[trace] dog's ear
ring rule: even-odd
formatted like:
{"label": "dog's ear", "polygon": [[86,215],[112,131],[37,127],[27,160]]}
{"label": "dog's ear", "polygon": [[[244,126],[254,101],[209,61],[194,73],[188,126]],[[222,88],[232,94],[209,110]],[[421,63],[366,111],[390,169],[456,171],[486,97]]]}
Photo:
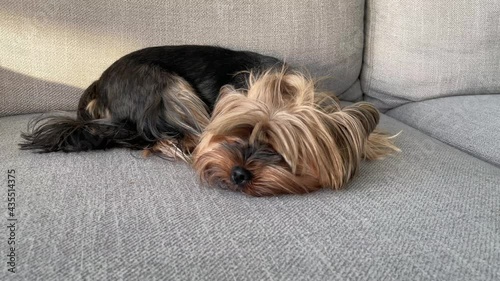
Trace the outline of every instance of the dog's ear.
{"label": "dog's ear", "polygon": [[380,116],[378,110],[371,104],[363,102],[359,102],[345,107],[338,111],[327,113],[325,123],[330,128],[330,132],[339,148],[344,160],[344,165],[351,168],[345,170],[355,171],[357,168],[357,164],[362,158],[365,150],[365,146],[370,135],[375,129],[379,121]]}
{"label": "dog's ear", "polygon": [[300,73],[291,71],[284,69],[280,71],[272,69],[261,74],[251,74],[249,81],[248,98],[270,105],[274,108],[279,108],[300,105],[312,105],[314,102],[314,81]]}
{"label": "dog's ear", "polygon": [[359,160],[363,158],[369,160],[380,159],[401,150],[394,145],[394,137],[378,130],[376,127],[379,123],[380,115],[378,111],[372,104],[361,102],[343,108],[339,111],[329,113],[326,124],[330,128],[330,132],[341,149],[346,167],[355,159]]}
{"label": "dog's ear", "polygon": [[368,103],[364,102],[360,102],[344,107],[341,111],[337,112],[339,117],[343,117],[345,124],[351,131],[355,131],[361,133],[366,137],[374,131],[379,122],[380,116],[379,111],[372,105]]}
{"label": "dog's ear", "polygon": [[239,93],[232,85],[226,85],[222,86],[219,92],[219,95],[217,99],[219,100],[226,96],[230,94]]}
{"label": "dog's ear", "polygon": [[292,102],[296,105],[310,105],[314,103],[315,93],[315,84],[313,79],[307,77],[302,74],[298,73],[291,72],[284,74],[280,82],[280,87],[282,95],[287,99]]}
{"label": "dog's ear", "polygon": [[243,91],[235,89],[232,85],[223,85],[219,91],[219,94],[213,110],[210,115],[212,120],[218,115],[225,112],[233,110],[237,107],[242,106],[244,98],[246,93]]}

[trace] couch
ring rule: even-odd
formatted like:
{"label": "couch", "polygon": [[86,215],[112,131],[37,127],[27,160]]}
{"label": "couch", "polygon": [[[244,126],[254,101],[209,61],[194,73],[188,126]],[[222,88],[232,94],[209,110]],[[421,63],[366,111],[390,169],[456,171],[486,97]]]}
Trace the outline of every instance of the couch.
{"label": "couch", "polygon": [[[408,0],[216,1],[188,0],[184,1],[70,0],[29,1],[5,0],[0,7],[0,150],[2,214],[0,280],[500,280],[500,16],[499,0],[454,0],[412,1]],[[69,154],[63,153],[38,154],[19,150],[17,144],[30,119],[50,110],[75,111],[79,95],[105,68],[122,55],[141,47],[170,44],[208,44],[255,51],[281,58],[323,80],[321,87],[334,92],[345,102],[365,100],[373,103],[383,112],[380,127],[391,134],[401,132],[396,141],[402,152],[381,161],[365,161],[356,177],[342,190],[325,189],[311,194],[256,198],[237,193],[201,186],[192,170],[185,164],[166,161],[157,157],[143,158],[139,152],[122,149]]]}

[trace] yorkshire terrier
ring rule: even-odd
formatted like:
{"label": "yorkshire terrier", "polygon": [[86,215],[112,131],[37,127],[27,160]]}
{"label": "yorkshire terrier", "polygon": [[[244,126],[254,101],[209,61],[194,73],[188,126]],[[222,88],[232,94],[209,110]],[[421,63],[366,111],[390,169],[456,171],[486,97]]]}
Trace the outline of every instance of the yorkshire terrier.
{"label": "yorkshire terrier", "polygon": [[193,166],[202,180],[212,186],[218,186],[240,191],[255,196],[263,196],[287,193],[299,194],[312,192],[324,187],[340,188],[357,172],[361,159],[376,160],[400,150],[393,143],[392,137],[375,129],[379,121],[379,113],[374,106],[363,101],[341,108],[339,101],[331,94],[317,91],[313,80],[297,72],[271,70],[259,75],[250,75],[247,89],[238,89],[231,86],[225,86],[212,114],[211,119],[194,151]]}
{"label": "yorkshire terrier", "polygon": [[60,115],[38,118],[30,124],[28,133],[22,134],[25,142],[20,144],[21,149],[32,149],[42,152],[63,151],[68,152],[117,147],[126,147],[185,161],[193,165],[202,182],[215,186],[241,191],[250,195],[263,196],[287,193],[308,193],[324,187],[340,188],[356,173],[362,159],[379,159],[398,150],[390,136],[375,129],[379,120],[379,113],[371,104],[360,102],[342,108],[334,95],[316,90],[314,80],[290,68],[278,59],[251,52],[230,50],[211,46],[163,46],[143,49],[124,56],[109,67],[83,94],[80,100],[76,119]]}

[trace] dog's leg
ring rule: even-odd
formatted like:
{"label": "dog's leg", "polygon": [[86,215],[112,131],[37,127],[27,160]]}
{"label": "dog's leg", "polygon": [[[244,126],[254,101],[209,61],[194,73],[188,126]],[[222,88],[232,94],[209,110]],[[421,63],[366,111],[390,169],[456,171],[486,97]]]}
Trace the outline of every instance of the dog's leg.
{"label": "dog's leg", "polygon": [[163,115],[171,127],[175,128],[179,133],[172,138],[163,138],[157,141],[152,147],[145,150],[145,155],[152,153],[158,154],[176,160],[178,159],[187,162],[191,162],[191,154],[198,143],[201,134],[209,122],[210,116],[209,111],[205,103],[199,97],[190,84],[181,77],[176,75],[171,75],[168,79],[168,86],[162,93]]}

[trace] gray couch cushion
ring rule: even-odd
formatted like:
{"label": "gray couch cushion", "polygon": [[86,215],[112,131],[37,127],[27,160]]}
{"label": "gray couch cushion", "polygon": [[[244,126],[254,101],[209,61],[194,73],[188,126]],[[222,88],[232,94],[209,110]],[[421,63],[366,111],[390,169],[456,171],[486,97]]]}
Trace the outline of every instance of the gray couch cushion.
{"label": "gray couch cushion", "polygon": [[[115,279],[144,280],[380,280],[498,280],[500,276],[500,217],[500,169],[426,136],[420,132],[389,117],[382,117],[383,127],[393,133],[403,130],[397,142],[404,152],[382,161],[365,163],[347,189],[338,192],[326,190],[303,196],[283,196],[271,198],[253,198],[237,193],[200,187],[191,170],[183,164],[175,164],[156,158],[141,159],[136,153],[121,149],[106,151],[71,154],[58,153],[40,154],[17,150],[19,132],[25,128],[29,115],[0,118],[0,170],[5,180],[7,169],[16,169],[17,180],[18,250],[18,279],[29,280]],[[0,281],[12,276],[2,269]],[[6,257],[6,244],[0,247],[0,256]],[[0,197],[5,199],[7,188],[1,188]]]}
{"label": "gray couch cushion", "polygon": [[[252,1],[222,1],[215,2],[202,0],[182,1],[153,0],[148,2],[112,0],[108,1],[52,0],[41,1],[3,1],[0,13],[0,24],[2,31],[0,38],[0,65],[4,68],[0,73],[0,116],[57,109],[62,110],[75,110],[82,89],[99,77],[100,73],[119,57],[129,52],[146,46],[178,44],[212,44],[239,49],[249,49],[284,59],[292,64],[308,68],[314,77],[325,77],[324,87],[350,101],[362,97],[358,78],[362,64],[364,0],[319,0],[311,2],[290,1],[286,0],[258,2]],[[30,87],[31,91],[19,92],[19,87]],[[67,89],[59,84],[74,86]],[[44,97],[42,103],[38,97]]]}
{"label": "gray couch cushion", "polygon": [[475,96],[469,96],[451,97],[436,99],[403,105],[387,112],[387,114],[444,142],[456,147],[473,155],[496,165],[500,166],[500,95],[477,95]]}
{"label": "gray couch cushion", "polygon": [[439,97],[456,95],[500,93],[500,0],[442,0],[424,1],[402,0],[368,0],[367,5],[365,57],[362,74],[362,88],[368,99],[384,110],[389,109],[411,101],[419,101]]}

